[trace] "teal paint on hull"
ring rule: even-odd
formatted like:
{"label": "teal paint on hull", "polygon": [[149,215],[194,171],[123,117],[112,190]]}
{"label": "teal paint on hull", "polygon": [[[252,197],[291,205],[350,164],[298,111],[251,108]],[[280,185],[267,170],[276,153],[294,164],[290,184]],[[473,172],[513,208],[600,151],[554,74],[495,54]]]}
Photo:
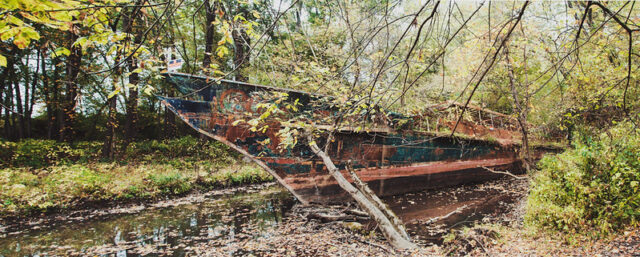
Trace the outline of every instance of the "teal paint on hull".
{"label": "teal paint on hull", "polygon": [[[276,145],[279,140],[276,134],[280,128],[277,124],[264,132],[252,132],[244,125],[233,126],[232,123],[245,112],[255,112],[260,93],[280,90],[289,93],[289,101],[300,100],[302,111],[314,111],[311,104],[318,96],[298,92],[229,81],[214,82],[208,78],[178,74],[167,74],[167,80],[176,85],[181,92],[186,95],[185,99],[158,97],[165,105],[193,127],[206,134],[225,140],[267,165],[282,183],[287,183],[291,191],[316,189],[314,194],[332,195],[331,191],[322,193],[320,188],[332,183],[326,181],[327,169],[305,144],[297,144],[294,148],[281,151]],[[496,143],[478,140],[442,137],[414,132],[390,132],[392,133],[340,131],[336,133],[328,152],[338,168],[345,169],[346,162],[351,161],[356,169],[375,169],[383,179],[385,170],[395,167],[406,167],[406,170],[387,175],[391,177],[400,177],[421,176],[430,172],[427,168],[420,170],[411,166],[433,163],[492,159],[511,160],[514,165],[518,162],[517,155],[514,148],[502,146]],[[264,146],[258,142],[270,139],[273,145]],[[430,168],[447,172],[447,167]],[[318,143],[323,146],[325,139],[320,139]],[[475,167],[476,172],[480,172],[481,167]],[[451,172],[458,170],[453,166]],[[393,192],[399,190],[387,190]]]}

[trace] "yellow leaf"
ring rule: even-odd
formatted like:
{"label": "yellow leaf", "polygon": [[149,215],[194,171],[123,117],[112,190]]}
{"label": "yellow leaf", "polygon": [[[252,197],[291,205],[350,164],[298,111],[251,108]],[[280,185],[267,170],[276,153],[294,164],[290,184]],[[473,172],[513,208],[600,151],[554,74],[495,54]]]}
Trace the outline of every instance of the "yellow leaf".
{"label": "yellow leaf", "polygon": [[[19,33],[19,28],[15,27],[14,27],[10,29],[3,29],[2,33],[0,33],[0,40],[4,41],[9,39],[11,38],[18,33]],[[5,27],[8,28],[9,26]]]}
{"label": "yellow leaf", "polygon": [[223,39],[219,40],[217,44],[218,44],[218,46],[224,45],[226,41],[226,38],[221,38]]}
{"label": "yellow leaf", "polygon": [[17,26],[20,26],[24,25],[24,22],[18,18],[12,15],[8,15],[6,19],[9,22]]}
{"label": "yellow leaf", "polygon": [[224,55],[228,53],[229,51],[227,47],[223,46],[219,46],[216,51],[217,56],[221,58],[225,56]]}
{"label": "yellow leaf", "polygon": [[108,99],[110,99],[120,93],[120,89],[119,88],[109,94],[108,97]]}
{"label": "yellow leaf", "polygon": [[6,57],[0,54],[0,67],[6,67],[7,65],[7,61]]}
{"label": "yellow leaf", "polygon": [[147,85],[144,89],[144,93],[148,95],[152,95],[152,94],[155,89],[151,86],[149,86]]}
{"label": "yellow leaf", "polygon": [[24,36],[21,32],[14,37],[13,43],[19,48],[22,49],[24,49],[29,45],[30,41],[28,38],[24,37]]}

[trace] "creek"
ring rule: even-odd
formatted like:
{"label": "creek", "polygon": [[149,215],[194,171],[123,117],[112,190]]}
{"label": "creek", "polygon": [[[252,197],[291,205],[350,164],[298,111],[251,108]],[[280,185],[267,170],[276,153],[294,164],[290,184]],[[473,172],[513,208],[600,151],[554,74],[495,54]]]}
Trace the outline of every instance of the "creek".
{"label": "creek", "polygon": [[[273,230],[266,229],[279,226],[283,219],[297,202],[288,192],[278,185],[274,185],[256,190],[242,191],[210,195],[199,201],[192,202],[186,201],[181,203],[144,209],[136,212],[107,215],[43,227],[32,226],[0,233],[0,257],[19,256],[81,256],[88,255],[125,257],[140,256],[194,256],[192,246],[205,242],[210,247],[223,246],[233,244],[239,240],[249,240],[260,237],[270,237]],[[518,198],[517,190],[507,190],[511,183],[519,182],[512,179],[503,179],[486,183],[412,193],[383,199],[404,221],[412,238],[422,244],[438,244],[442,242],[442,236],[451,229],[474,221],[505,214]],[[226,254],[228,256],[242,256],[248,254],[241,249]]]}

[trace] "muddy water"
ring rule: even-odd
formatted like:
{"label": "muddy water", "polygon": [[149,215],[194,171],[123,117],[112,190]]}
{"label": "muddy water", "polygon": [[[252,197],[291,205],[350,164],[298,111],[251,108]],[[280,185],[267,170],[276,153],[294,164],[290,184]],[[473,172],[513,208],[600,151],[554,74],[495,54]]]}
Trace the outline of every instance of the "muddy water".
{"label": "muddy water", "polygon": [[388,197],[383,199],[395,213],[403,220],[410,235],[415,239],[424,244],[440,244],[443,236],[452,229],[484,219],[507,221],[508,217],[515,208],[514,204],[526,194],[526,182],[510,178],[487,182],[482,184],[467,185],[441,190],[433,190]]}
{"label": "muddy water", "polygon": [[[193,246],[202,245],[204,241],[210,247],[219,247],[260,237],[271,237],[267,229],[278,226],[286,214],[296,202],[291,195],[279,186],[272,186],[252,193],[242,192],[218,195],[193,203],[188,202],[181,204],[143,210],[132,214],[122,214],[40,229],[27,228],[16,232],[0,234],[0,256],[59,256],[63,255],[90,256],[194,256]],[[473,221],[502,214],[509,211],[518,195],[517,190],[508,189],[514,181],[502,180],[482,184],[465,186],[439,190],[431,190],[383,199],[405,222],[408,230],[414,239],[423,244],[436,244],[441,242],[441,236],[452,228]],[[238,251],[225,254],[233,256],[244,256],[247,252]]]}
{"label": "muddy water", "polygon": [[258,233],[265,227],[275,226],[281,221],[284,213],[294,205],[295,199],[287,192],[279,186],[274,186],[255,193],[238,193],[220,196],[195,204],[187,204],[147,210],[134,214],[127,214],[62,226],[56,226],[43,230],[19,233],[12,235],[3,235],[0,239],[0,256],[58,256],[75,255],[80,256],[89,255],[127,257],[144,255],[149,256],[165,255],[176,256],[185,256],[192,244],[205,240],[216,240],[227,242],[238,234],[246,235],[248,231],[259,231],[248,233],[257,236],[269,236]]}

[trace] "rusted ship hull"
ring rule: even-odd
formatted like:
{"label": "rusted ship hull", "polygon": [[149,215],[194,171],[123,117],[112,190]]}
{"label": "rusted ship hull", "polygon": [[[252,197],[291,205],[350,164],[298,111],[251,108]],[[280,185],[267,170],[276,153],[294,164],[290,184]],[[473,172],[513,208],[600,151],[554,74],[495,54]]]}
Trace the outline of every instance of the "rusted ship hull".
{"label": "rusted ship hull", "polygon": [[[472,182],[477,182],[495,178],[500,175],[488,171],[484,168],[517,171],[521,166],[515,148],[488,141],[437,136],[429,133],[407,132],[400,133],[392,130],[383,130],[364,132],[343,130],[336,133],[328,149],[328,153],[338,168],[344,170],[348,161],[351,161],[359,176],[380,196],[392,195],[421,190]],[[328,173],[322,161],[304,144],[298,144],[294,147],[286,150],[278,149],[279,138],[276,134],[281,127],[276,122],[263,131],[250,131],[248,126],[233,123],[241,118],[243,113],[258,112],[256,105],[256,94],[266,91],[283,90],[264,86],[227,81],[215,83],[208,78],[181,74],[168,74],[168,80],[177,86],[187,97],[183,99],[160,97],[162,103],[197,131],[221,142],[249,157],[270,173],[302,202],[329,202],[343,200],[348,196]],[[291,99],[297,99],[304,107],[315,96],[295,91],[285,90]],[[271,142],[267,145],[260,144],[267,139]]]}

